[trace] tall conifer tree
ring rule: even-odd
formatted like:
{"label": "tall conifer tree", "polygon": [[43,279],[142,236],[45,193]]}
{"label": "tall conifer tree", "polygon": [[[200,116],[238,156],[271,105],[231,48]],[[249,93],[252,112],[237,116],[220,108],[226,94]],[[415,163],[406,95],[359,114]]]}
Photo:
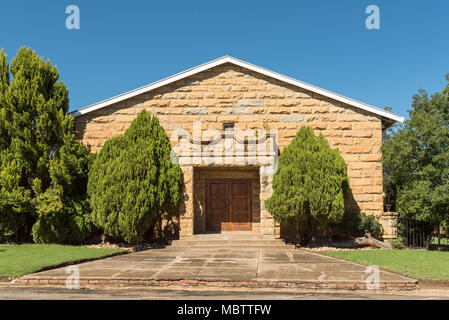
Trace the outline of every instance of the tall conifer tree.
{"label": "tall conifer tree", "polygon": [[68,91],[64,84],[59,81],[59,74],[56,67],[51,65],[50,61],[40,58],[33,50],[26,48],[20,48],[15,58],[13,58],[10,65],[6,62],[6,56],[2,50],[0,54],[0,204],[0,224],[2,228],[15,233],[18,240],[31,240],[31,229],[37,218],[38,195],[51,187],[56,187],[50,173],[50,163],[58,154],[65,142],[66,136],[73,135],[73,118],[67,114],[68,108]]}
{"label": "tall conifer tree", "polygon": [[347,171],[345,161],[337,150],[331,149],[326,139],[320,134],[317,138],[310,127],[302,126],[289,146],[283,150],[278,160],[278,169],[273,178],[273,195],[265,201],[266,208],[278,222],[286,222],[292,219],[296,222],[298,230],[298,243],[307,244],[316,233],[324,230],[331,223],[339,223],[344,215],[344,195],[348,185]]}
{"label": "tall conifer tree", "polygon": [[92,219],[95,225],[103,229],[105,234],[122,239],[130,243],[140,242],[153,224],[156,217],[166,211],[170,211],[178,206],[180,202],[183,183],[182,175],[179,165],[172,163],[170,158],[171,146],[165,131],[156,117],[152,117],[147,111],[143,110],[132,123],[123,136],[113,138],[107,141],[95,160],[89,176],[88,191],[91,197]]}

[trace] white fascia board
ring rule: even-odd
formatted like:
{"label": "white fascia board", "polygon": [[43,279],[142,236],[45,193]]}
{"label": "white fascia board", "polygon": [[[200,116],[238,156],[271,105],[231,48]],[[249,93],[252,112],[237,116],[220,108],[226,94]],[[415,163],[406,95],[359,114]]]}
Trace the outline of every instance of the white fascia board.
{"label": "white fascia board", "polygon": [[139,95],[169,84],[196,74],[226,63],[230,63],[284,82],[338,101],[361,109],[395,121],[403,122],[405,118],[395,114],[355,100],[315,86],[280,74],[269,70],[243,61],[229,56],[223,57],[182,72],[140,88],[128,92],[86,107],[75,111],[71,113],[74,117],[85,114]]}

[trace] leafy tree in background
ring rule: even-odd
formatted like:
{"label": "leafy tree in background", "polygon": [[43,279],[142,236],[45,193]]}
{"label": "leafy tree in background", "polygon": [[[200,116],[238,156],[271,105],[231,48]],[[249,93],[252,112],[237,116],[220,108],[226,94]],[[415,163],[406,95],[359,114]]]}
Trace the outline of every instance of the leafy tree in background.
{"label": "leafy tree in background", "polygon": [[169,211],[179,206],[183,184],[182,174],[179,166],[172,163],[170,159],[171,145],[164,129],[159,123],[158,119],[144,110],[136,118],[123,136],[116,137],[107,141],[95,160],[89,175],[88,191],[91,197],[92,215],[92,221],[98,227],[103,229],[105,234],[116,238],[120,238],[129,243],[134,243],[142,241],[145,234],[153,224],[156,218],[164,211]]}
{"label": "leafy tree in background", "polygon": [[420,90],[418,94],[413,97],[412,110],[409,111],[409,118],[404,124],[390,130],[384,138],[383,151],[383,163],[389,183],[389,191],[394,209],[402,215],[406,215],[425,222],[438,223],[449,221],[449,84],[440,92],[430,96],[424,90]]}
{"label": "leafy tree in background", "polygon": [[329,224],[340,222],[344,214],[344,196],[348,186],[348,182],[346,165],[344,160],[337,150],[331,149],[326,139],[320,134],[317,138],[310,127],[302,126],[288,147],[283,150],[278,160],[278,169],[273,178],[273,195],[265,201],[265,205],[276,221],[283,222],[294,219],[298,229],[298,242],[302,245],[307,244],[317,232],[325,230]]}
{"label": "leafy tree in background", "polygon": [[[56,180],[51,172],[51,167],[56,171],[57,161],[63,161],[63,152],[60,148],[77,145],[78,148],[85,148],[73,141],[73,118],[67,114],[68,108],[68,90],[62,82],[58,82],[59,74],[56,67],[51,65],[50,61],[40,58],[32,49],[20,48],[15,58],[8,64],[4,51],[0,51],[0,228],[15,234],[18,241],[30,241],[32,226],[40,216],[42,201],[42,194],[52,189],[58,189]],[[56,202],[52,202],[56,207],[49,203],[46,211],[58,210]],[[65,197],[70,197],[73,190],[65,192]],[[85,157],[86,153],[80,152],[76,156]],[[57,236],[54,240],[59,241]]]}

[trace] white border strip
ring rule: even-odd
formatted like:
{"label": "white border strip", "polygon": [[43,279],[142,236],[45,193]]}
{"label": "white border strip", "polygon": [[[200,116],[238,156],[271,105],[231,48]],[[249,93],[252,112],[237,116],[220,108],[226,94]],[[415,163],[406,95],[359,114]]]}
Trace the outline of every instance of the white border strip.
{"label": "white border strip", "polygon": [[229,56],[223,57],[182,72],[142,87],[88,106],[72,112],[70,114],[75,117],[85,114],[122,101],[150,91],[177,81],[207,70],[226,63],[230,63],[273,78],[293,85],[301,88],[324,96],[381,116],[396,121],[403,122],[405,118],[395,114],[358,101],[309,84],[274,72],[269,70],[243,61]]}

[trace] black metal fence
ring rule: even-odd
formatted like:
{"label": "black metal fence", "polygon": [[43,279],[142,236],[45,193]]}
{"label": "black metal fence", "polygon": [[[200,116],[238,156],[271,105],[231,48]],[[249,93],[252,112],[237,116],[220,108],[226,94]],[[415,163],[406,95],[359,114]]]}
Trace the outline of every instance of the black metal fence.
{"label": "black metal fence", "polygon": [[428,247],[434,234],[438,227],[432,224],[421,221],[419,221],[406,217],[398,217],[398,236],[402,238],[406,247],[420,248],[424,248]]}

